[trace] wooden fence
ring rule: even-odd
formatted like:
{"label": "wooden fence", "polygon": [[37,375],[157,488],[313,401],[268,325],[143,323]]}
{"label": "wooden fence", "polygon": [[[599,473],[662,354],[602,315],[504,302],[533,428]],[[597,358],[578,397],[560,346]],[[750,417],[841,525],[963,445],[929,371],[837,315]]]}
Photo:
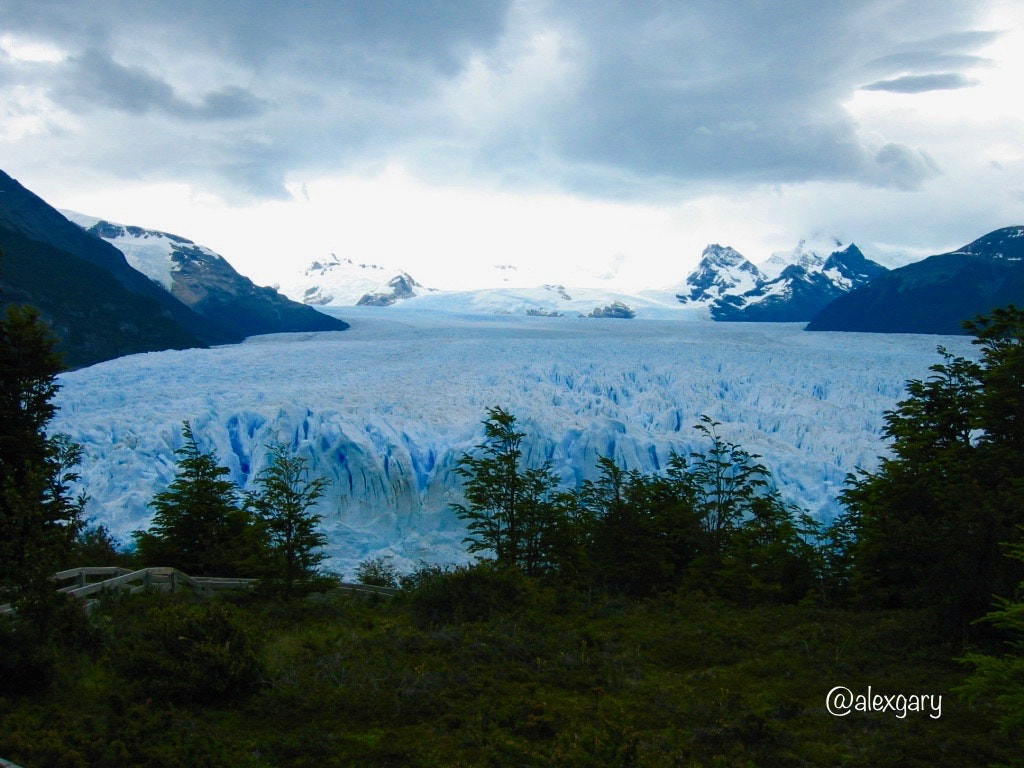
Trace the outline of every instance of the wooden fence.
{"label": "wooden fence", "polygon": [[[85,603],[86,610],[91,610],[98,602],[99,597],[105,592],[122,591],[133,593],[149,590],[172,592],[188,589],[198,594],[209,595],[223,590],[252,588],[257,580],[253,579],[191,576],[171,567],[152,567],[134,571],[118,567],[80,567],[59,572],[51,578],[59,585],[57,590],[82,599]],[[372,594],[388,597],[396,595],[399,589],[348,582],[339,582],[333,585],[332,590]],[[12,611],[12,604],[0,605],[0,615]]]}

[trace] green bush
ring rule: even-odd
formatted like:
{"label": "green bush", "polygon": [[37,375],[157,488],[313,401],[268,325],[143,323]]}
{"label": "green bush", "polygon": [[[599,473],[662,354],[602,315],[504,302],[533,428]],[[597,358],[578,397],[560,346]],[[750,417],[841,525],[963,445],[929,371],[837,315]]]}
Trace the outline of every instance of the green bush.
{"label": "green bush", "polygon": [[536,584],[517,569],[499,566],[494,561],[483,561],[471,566],[463,566],[447,571],[439,569],[421,574],[419,581],[409,592],[412,618],[418,626],[425,627],[464,622],[485,620],[497,615],[521,611],[538,599]]}
{"label": "green bush", "polygon": [[0,617],[0,695],[38,693],[46,691],[54,680],[58,661],[78,652],[96,652],[102,640],[100,634],[90,622],[78,600],[52,590],[30,594],[17,603],[17,612]]}
{"label": "green bush", "polygon": [[32,626],[24,621],[6,615],[0,617],[0,695],[20,695],[45,691],[53,681],[56,658],[56,652],[52,644],[42,642],[38,631]]}
{"label": "green bush", "polygon": [[118,671],[147,695],[181,703],[203,703],[220,701],[249,692],[257,686],[261,671],[260,658],[251,632],[244,623],[238,610],[224,603],[195,604],[180,602],[164,603],[150,597],[143,609],[129,616],[112,652],[112,661]]}
{"label": "green bush", "polygon": [[355,577],[358,583],[375,586],[388,587],[397,587],[399,582],[399,576],[397,568],[392,563],[390,557],[385,556],[363,560],[357,567]]}

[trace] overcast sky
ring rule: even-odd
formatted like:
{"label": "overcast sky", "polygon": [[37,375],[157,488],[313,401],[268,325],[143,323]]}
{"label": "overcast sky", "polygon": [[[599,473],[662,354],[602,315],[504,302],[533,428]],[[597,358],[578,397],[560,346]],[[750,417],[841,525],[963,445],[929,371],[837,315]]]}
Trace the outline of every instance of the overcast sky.
{"label": "overcast sky", "polygon": [[444,283],[447,266],[516,263],[546,283],[578,270],[654,286],[682,279],[710,241],[734,246],[756,263],[808,236],[833,235],[883,253],[926,255],[963,244],[997,227],[1024,223],[1024,4],[1016,0],[461,0],[235,0],[1,0],[0,5],[0,167],[58,207],[180,234],[212,247],[257,281],[268,282],[328,254],[404,267],[423,280]]}

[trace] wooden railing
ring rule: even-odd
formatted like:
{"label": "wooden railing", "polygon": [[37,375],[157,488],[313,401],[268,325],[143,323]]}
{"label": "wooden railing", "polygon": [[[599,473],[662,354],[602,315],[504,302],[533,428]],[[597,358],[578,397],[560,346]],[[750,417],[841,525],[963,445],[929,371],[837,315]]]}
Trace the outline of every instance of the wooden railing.
{"label": "wooden railing", "polygon": [[392,587],[387,587],[348,582],[337,582],[333,588],[334,590],[377,595],[388,597],[392,597],[399,593],[400,589]]}
{"label": "wooden railing", "polygon": [[[106,592],[122,591],[134,594],[146,590],[174,592],[187,588],[205,596],[222,590],[251,588],[256,583],[256,579],[190,576],[172,567],[152,567],[134,571],[119,567],[83,567],[61,571],[51,578],[59,584],[74,580],[72,584],[59,585],[57,590],[84,600],[86,610],[90,610],[97,604],[99,596]],[[333,586],[335,590],[391,597],[398,593],[399,589],[348,582],[339,582]],[[12,604],[0,605],[0,615],[12,611]]]}

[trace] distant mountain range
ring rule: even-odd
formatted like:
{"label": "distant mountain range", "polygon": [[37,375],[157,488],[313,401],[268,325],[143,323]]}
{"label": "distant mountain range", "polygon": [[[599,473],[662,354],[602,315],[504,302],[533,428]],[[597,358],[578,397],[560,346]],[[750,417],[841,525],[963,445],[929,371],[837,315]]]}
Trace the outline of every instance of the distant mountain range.
{"label": "distant mountain range", "polygon": [[834,239],[827,251],[810,247],[803,240],[794,251],[776,253],[759,268],[733,248],[712,244],[705,249],[697,266],[687,277],[675,295],[681,304],[706,307],[713,319],[724,321],[749,321],[792,322],[809,320],[835,299],[887,272],[887,268],[866,258],[856,245],[845,245]]}
{"label": "distant mountain range", "polygon": [[419,283],[403,269],[383,266],[375,263],[358,262],[331,254],[328,258],[314,261],[298,273],[289,276],[275,287],[290,298],[309,305],[322,306],[388,306],[432,291]]}
{"label": "distant mountain range", "polygon": [[424,287],[404,270],[335,257],[311,263],[281,289],[256,286],[213,251],[183,237],[68,212],[63,215],[0,170],[0,304],[29,303],[38,307],[57,333],[67,366],[77,367],[136,352],[237,342],[250,335],[289,331],[343,330],[348,325],[307,305],[404,307],[457,312],[629,318],[634,316],[729,321],[807,322],[807,329],[946,334],[962,333],[961,322],[1005,304],[1024,305],[1024,226],[996,230],[955,251],[891,270],[866,257],[857,246],[834,239],[801,243],[756,265],[731,247],[713,244],[706,247],[698,264],[673,291],[626,292],[551,284],[458,291],[437,291]]}
{"label": "distant mountain range", "polygon": [[495,287],[456,291],[435,291],[424,289],[404,271],[335,257],[310,265],[289,292],[294,296],[334,305],[396,306],[453,312],[570,317],[626,317],[757,322],[806,322],[809,330],[849,330],[951,334],[960,334],[962,321],[1006,303],[1024,304],[1020,273],[1022,267],[1020,227],[995,231],[958,250],[893,270],[865,256],[859,247],[833,238],[802,240],[792,251],[780,251],[756,265],[732,247],[715,244],[706,247],[696,267],[672,291],[616,291],[613,285],[593,289],[561,284]]}
{"label": "distant mountain range", "polygon": [[[282,311],[284,298],[267,289],[238,287],[237,313],[232,314],[229,283],[244,287],[245,280],[224,263],[211,270],[209,284],[201,278],[198,253],[188,267],[189,243],[183,238],[165,240],[181,247],[178,260],[170,256],[171,288],[132,267],[122,252],[111,243],[84,230],[6,174],[0,173],[0,304],[23,303],[35,305],[53,327],[66,365],[75,368],[132,353],[237,342],[248,335],[276,331],[344,329],[347,324],[316,312],[312,308],[295,305],[302,315]],[[175,278],[181,294],[192,292],[191,306],[174,295]],[[259,323],[253,319],[262,313],[264,317]]]}
{"label": "distant mountain range", "polygon": [[108,242],[122,252],[130,265],[147,276],[184,304],[221,328],[237,341],[247,336],[286,331],[315,331],[342,330],[346,325],[340,321],[285,297],[272,288],[256,286],[250,279],[238,273],[222,256],[186,238],[163,232],[118,224],[69,211],[63,211],[64,215],[90,233]]}
{"label": "distant mountain range", "polygon": [[956,334],[963,333],[962,322],[1009,304],[1024,306],[1024,227],[1014,226],[994,231],[952,252],[936,255],[889,272],[837,299],[821,310],[807,326],[807,330]]}

